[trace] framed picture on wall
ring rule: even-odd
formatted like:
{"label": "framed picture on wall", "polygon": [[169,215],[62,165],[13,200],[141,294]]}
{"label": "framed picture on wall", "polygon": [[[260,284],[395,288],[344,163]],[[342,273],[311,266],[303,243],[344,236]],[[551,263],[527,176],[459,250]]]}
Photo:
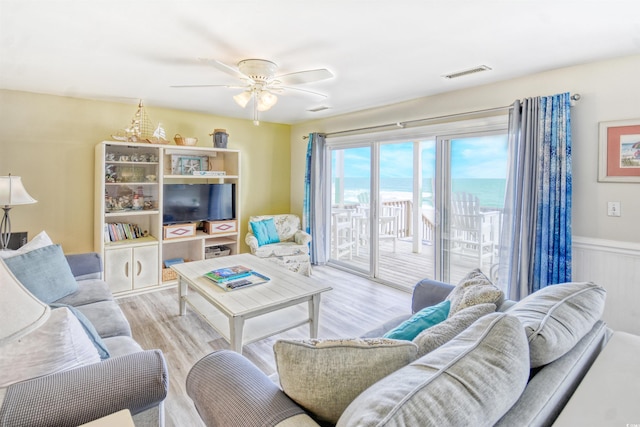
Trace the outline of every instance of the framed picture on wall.
{"label": "framed picture on wall", "polygon": [[599,122],[599,164],[598,181],[603,182],[640,182],[640,119],[631,120]]}

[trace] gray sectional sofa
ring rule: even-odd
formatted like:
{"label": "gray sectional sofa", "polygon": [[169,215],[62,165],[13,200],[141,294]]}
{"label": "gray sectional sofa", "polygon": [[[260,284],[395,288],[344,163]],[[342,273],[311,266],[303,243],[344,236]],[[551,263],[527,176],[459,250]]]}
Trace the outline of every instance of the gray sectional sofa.
{"label": "gray sectional sofa", "polygon": [[[547,426],[553,423],[612,334],[600,318],[606,294],[602,287],[589,283],[568,283],[545,288],[518,302],[496,299],[491,303],[473,300],[477,297],[472,291],[462,296],[468,307],[422,333],[412,341],[386,340],[380,337],[413,314],[392,320],[362,337],[349,342],[327,343],[322,340],[278,341],[274,347],[279,381],[274,382],[242,355],[228,351],[219,351],[208,355],[195,364],[187,378],[187,391],[206,425],[252,426],[259,422],[264,426],[456,426],[460,425]],[[412,313],[452,298],[453,305],[460,296],[451,297],[458,287],[431,280],[423,280],[414,287]],[[398,370],[394,366],[389,373],[383,368],[399,357],[409,358]],[[352,362],[355,356],[362,358],[345,370],[340,367]],[[350,388],[352,394],[344,399],[345,390]],[[312,357],[315,368],[305,362]],[[476,311],[477,320],[467,314]],[[321,372],[312,372],[320,365]]]}
{"label": "gray sectional sofa", "polygon": [[168,372],[162,352],[158,350],[143,350],[132,337],[129,324],[106,284],[101,278],[102,265],[99,254],[93,253],[66,256],[72,274],[78,283],[78,290],[50,304],[53,310],[69,306],[78,311],[93,325],[110,356],[99,362],[19,382],[0,390],[0,426],[76,426],[124,409],[129,409],[137,426],[164,426],[163,402],[168,392]]}

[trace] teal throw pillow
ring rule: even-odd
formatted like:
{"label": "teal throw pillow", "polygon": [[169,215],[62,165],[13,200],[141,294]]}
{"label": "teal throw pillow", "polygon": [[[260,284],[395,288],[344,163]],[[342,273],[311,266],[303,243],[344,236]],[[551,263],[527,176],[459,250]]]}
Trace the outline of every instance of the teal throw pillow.
{"label": "teal throw pillow", "polygon": [[73,293],[78,290],[78,284],[75,279],[60,245],[49,245],[26,253],[5,259],[5,263],[19,281],[35,296],[44,303],[48,304]]}
{"label": "teal throw pillow", "polygon": [[391,339],[412,340],[424,330],[446,320],[448,316],[450,308],[450,301],[446,300],[438,304],[425,308],[417,312],[410,318],[386,333],[383,337]]}
{"label": "teal throw pillow", "polygon": [[72,314],[76,317],[82,326],[86,334],[93,344],[100,356],[101,360],[109,359],[110,354],[105,344],[92,323],[90,321],[81,311],[70,305],[58,303],[53,303],[48,305],[52,308],[60,308],[65,307],[70,310]]}
{"label": "teal throw pillow", "polygon": [[263,220],[254,222],[250,222],[253,234],[254,234],[258,241],[258,245],[260,246],[268,244],[280,242],[279,236],[277,232],[273,218]]}
{"label": "teal throw pillow", "polygon": [[263,221],[257,221],[255,222],[251,222],[251,228],[254,235],[258,241],[258,245],[261,246],[267,244],[268,238],[266,228]]}
{"label": "teal throw pillow", "polygon": [[270,219],[264,220],[265,225],[269,242],[267,243],[278,243],[280,242],[280,238],[276,229],[274,220],[275,219],[271,218]]}

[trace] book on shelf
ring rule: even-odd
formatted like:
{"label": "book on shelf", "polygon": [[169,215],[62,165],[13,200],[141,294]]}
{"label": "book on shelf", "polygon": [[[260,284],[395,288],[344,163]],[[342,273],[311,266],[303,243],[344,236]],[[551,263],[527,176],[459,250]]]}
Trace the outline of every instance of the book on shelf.
{"label": "book on shelf", "polygon": [[219,282],[223,282],[241,278],[247,276],[253,271],[245,266],[239,265],[229,267],[221,268],[213,270],[205,274],[205,276],[214,281]]}
{"label": "book on shelf", "polygon": [[208,273],[204,275],[214,283],[226,291],[231,291],[268,282],[270,278],[266,276],[255,271],[250,271],[249,273],[240,277],[236,277],[232,279],[223,281],[218,281],[212,278]]}
{"label": "book on shelf", "polygon": [[105,223],[104,238],[105,243],[118,241],[123,240],[127,240],[136,239],[144,236],[143,232],[138,225],[134,224],[122,223]]}
{"label": "book on shelf", "polygon": [[171,259],[163,260],[164,268],[170,268],[172,265],[177,264],[183,263],[185,262],[183,258],[173,258]]}

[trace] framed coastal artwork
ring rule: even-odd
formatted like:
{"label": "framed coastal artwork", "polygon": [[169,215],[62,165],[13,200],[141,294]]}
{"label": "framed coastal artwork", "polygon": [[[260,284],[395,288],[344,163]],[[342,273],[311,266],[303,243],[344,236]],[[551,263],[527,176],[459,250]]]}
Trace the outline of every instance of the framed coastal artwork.
{"label": "framed coastal artwork", "polygon": [[640,182],[640,119],[631,120],[599,122],[599,164],[598,181],[603,182]]}

